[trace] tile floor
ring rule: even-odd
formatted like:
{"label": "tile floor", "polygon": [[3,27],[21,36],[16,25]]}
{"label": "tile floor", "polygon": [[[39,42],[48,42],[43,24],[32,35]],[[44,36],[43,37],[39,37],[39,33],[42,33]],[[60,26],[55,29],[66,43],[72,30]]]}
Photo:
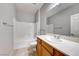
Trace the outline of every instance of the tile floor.
{"label": "tile floor", "polygon": [[14,56],[36,56],[36,51],[31,51],[33,50],[25,48],[21,48],[19,49],[15,49],[14,52]]}

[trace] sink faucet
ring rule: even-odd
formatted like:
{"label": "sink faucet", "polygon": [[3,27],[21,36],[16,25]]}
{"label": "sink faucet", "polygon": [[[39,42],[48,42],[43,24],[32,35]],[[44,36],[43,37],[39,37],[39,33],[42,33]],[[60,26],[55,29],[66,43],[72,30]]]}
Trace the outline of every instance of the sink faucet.
{"label": "sink faucet", "polygon": [[60,39],[60,36],[58,35],[53,36],[58,39]]}

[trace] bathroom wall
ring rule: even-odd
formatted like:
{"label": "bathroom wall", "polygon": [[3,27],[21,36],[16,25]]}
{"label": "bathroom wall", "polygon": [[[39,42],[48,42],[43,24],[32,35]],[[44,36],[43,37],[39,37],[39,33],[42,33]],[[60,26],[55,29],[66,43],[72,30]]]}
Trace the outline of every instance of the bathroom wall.
{"label": "bathroom wall", "polygon": [[[15,5],[13,4],[3,3],[1,4],[0,5],[0,55],[12,55],[13,49],[13,26],[8,26],[11,25],[13,25],[13,21],[15,18]],[[3,22],[8,23],[5,25],[3,23]],[[9,24],[10,25],[6,25],[8,24]]]}
{"label": "bathroom wall", "polygon": [[21,11],[21,12],[18,10],[16,10],[16,17],[17,21],[26,22],[30,23],[34,23],[35,22],[35,18],[34,14],[30,13],[24,12]]}
{"label": "bathroom wall", "polygon": [[[35,36],[33,36],[34,34],[34,23],[32,23],[20,22],[16,21],[15,31],[16,35],[15,33],[16,40],[27,40],[26,38],[30,38]],[[23,38],[24,38],[25,39],[23,39]]]}
{"label": "bathroom wall", "polygon": [[38,12],[35,13],[35,19],[34,30],[34,34],[35,32],[34,36],[37,37],[35,36],[40,34],[40,9],[36,11]]}
{"label": "bathroom wall", "polygon": [[49,4],[47,3],[45,3],[40,10],[40,34],[46,34],[47,21],[47,12]]}
{"label": "bathroom wall", "polygon": [[[15,27],[14,28],[15,28],[15,31],[14,31],[15,32],[14,34],[16,35],[14,35],[14,49],[18,49],[18,48],[24,48],[24,47],[27,47],[29,45],[29,41],[31,42],[32,41],[34,40],[34,24],[35,24],[35,17],[34,14],[32,12],[28,12],[29,9],[27,11],[28,5],[26,7],[24,5],[23,8],[21,8],[22,6],[21,7],[19,6],[19,7],[16,7],[16,21],[15,21]],[[18,9],[20,7],[21,9]],[[18,5],[17,3],[16,5]],[[25,10],[25,8],[27,9]],[[26,7],[27,7],[27,8]],[[30,8],[31,8],[31,7]],[[24,9],[24,10],[23,9]]]}
{"label": "bathroom wall", "polygon": [[18,48],[27,47],[28,43],[27,45],[28,41],[32,41],[34,37],[34,23],[29,23],[16,21],[15,26],[15,30],[14,34],[15,32],[14,39],[14,49]]}
{"label": "bathroom wall", "polygon": [[57,13],[49,18],[48,19],[48,24],[52,24],[53,22],[54,26],[54,33],[66,35],[70,35],[70,16],[74,14],[79,13],[79,4],[77,3],[73,5],[72,6],[65,9]]}
{"label": "bathroom wall", "polygon": [[35,27],[34,33],[35,31],[35,37],[38,33],[38,35],[41,34],[45,34],[46,28],[46,17],[47,5],[49,4],[44,4],[35,14],[35,25],[34,29]]}
{"label": "bathroom wall", "polygon": [[47,14],[49,7],[47,7],[51,4],[50,3],[47,3],[43,4],[43,6],[36,12],[35,17],[35,34],[42,34],[40,35],[45,34],[46,34],[47,30]]}

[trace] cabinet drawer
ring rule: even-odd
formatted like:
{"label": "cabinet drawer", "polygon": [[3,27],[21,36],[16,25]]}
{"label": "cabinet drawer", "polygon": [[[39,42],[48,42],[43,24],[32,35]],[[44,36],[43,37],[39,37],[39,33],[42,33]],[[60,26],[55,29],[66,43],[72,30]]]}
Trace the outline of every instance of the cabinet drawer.
{"label": "cabinet drawer", "polygon": [[53,47],[52,47],[48,44],[46,42],[42,41],[42,46],[47,49],[47,51],[53,55]]}

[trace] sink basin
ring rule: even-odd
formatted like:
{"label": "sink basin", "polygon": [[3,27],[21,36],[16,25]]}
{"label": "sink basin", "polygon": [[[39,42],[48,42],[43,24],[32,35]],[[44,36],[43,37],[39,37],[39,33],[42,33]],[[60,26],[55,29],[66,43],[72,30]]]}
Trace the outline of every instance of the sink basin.
{"label": "sink basin", "polygon": [[46,40],[56,43],[61,43],[62,41],[62,40],[57,38],[53,36],[46,35],[42,35]]}

